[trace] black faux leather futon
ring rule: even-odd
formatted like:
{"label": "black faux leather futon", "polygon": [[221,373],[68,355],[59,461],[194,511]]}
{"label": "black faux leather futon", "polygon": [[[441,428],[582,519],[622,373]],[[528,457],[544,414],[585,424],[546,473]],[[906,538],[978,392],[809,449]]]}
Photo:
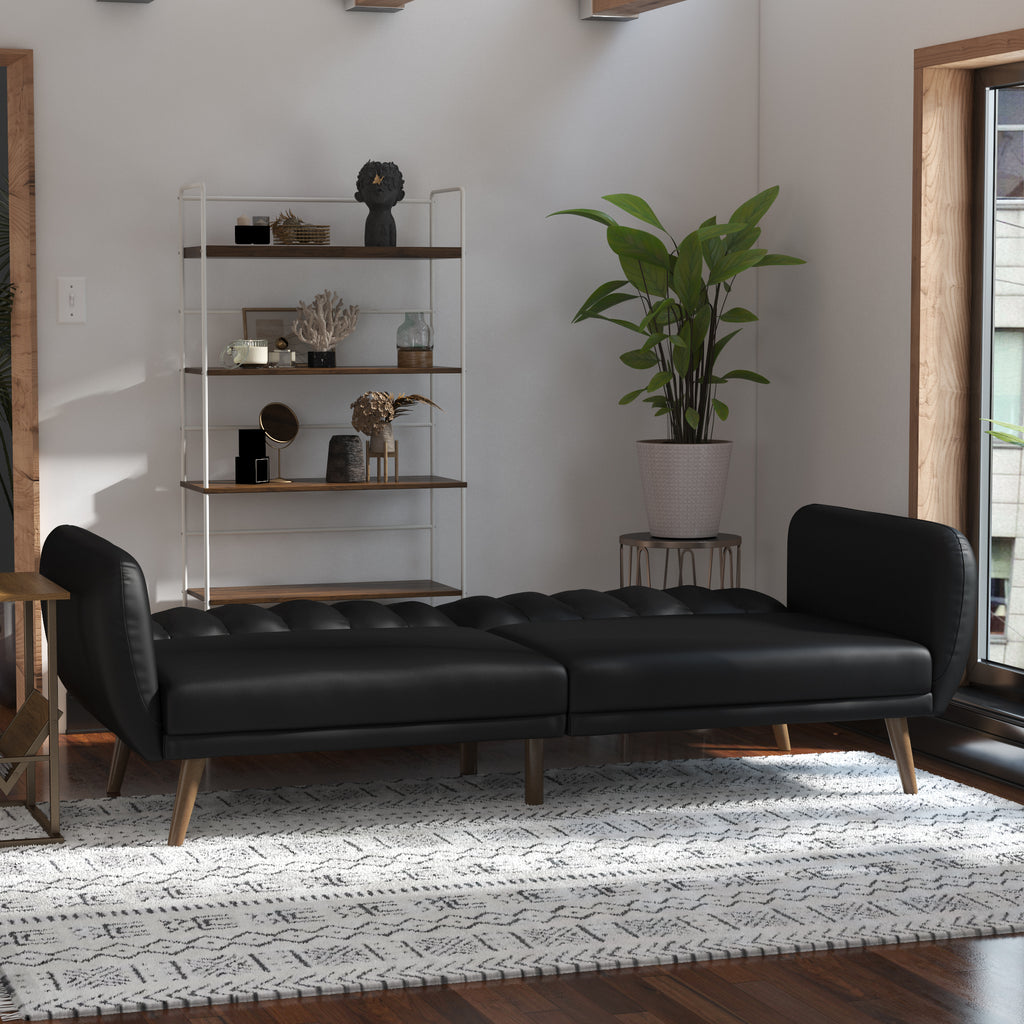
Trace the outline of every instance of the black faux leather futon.
{"label": "black faux leather futon", "polygon": [[57,642],[59,674],[70,692],[117,738],[109,791],[118,793],[130,750],[148,759],[182,759],[169,843],[183,842],[206,757],[504,739],[526,740],[526,801],[542,801],[542,744],[547,737],[796,722],[885,718],[905,791],[916,792],[906,717],[941,713],[962,679],[971,640],[977,585],[974,556],[961,533],[936,523],[814,504],[798,510],[789,525],[787,605],[756,591],[642,588],[465,598],[437,607],[420,602],[288,602],[272,608],[236,604],[207,611],[182,606],[151,615],[143,571],[129,553],[75,525],[57,527],[44,543],[39,570],[73,595],[58,609]]}

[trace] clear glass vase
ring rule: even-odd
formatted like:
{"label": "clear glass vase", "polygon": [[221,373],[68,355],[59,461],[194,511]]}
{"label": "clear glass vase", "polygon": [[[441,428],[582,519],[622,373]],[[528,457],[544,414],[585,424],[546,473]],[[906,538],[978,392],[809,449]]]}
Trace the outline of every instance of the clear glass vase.
{"label": "clear glass vase", "polygon": [[422,312],[407,312],[397,332],[397,365],[401,367],[432,367],[433,344],[431,328]]}

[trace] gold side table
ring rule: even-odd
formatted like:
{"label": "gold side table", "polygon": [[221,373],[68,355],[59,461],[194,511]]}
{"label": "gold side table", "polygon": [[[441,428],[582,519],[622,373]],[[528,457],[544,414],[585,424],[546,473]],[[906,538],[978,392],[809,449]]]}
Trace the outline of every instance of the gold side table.
{"label": "gold side table", "polygon": [[[58,699],[56,649],[56,602],[70,598],[70,594],[36,572],[0,573],[0,602],[24,602],[23,682],[18,688],[19,699],[14,718],[0,736],[0,795],[7,797],[21,778],[25,776],[25,799],[12,802],[17,806],[24,806],[42,827],[46,835],[17,839],[0,839],[0,847],[63,842],[59,819],[59,770]],[[45,694],[35,688],[34,653],[34,602],[46,603],[48,630]],[[49,815],[44,814],[37,804],[37,767],[44,762],[48,769],[47,792]],[[46,754],[37,753],[44,743],[49,742]]]}
{"label": "gold side table", "polygon": [[719,563],[718,586],[724,589],[728,567],[729,586],[737,587],[741,586],[740,553],[742,538],[734,534],[720,534],[713,538],[695,539],[678,539],[653,537],[648,533],[630,533],[619,536],[620,587],[628,584],[652,586],[650,555],[652,549],[665,550],[662,589],[667,589],[670,563],[674,551],[678,570],[678,586],[684,586],[684,566],[689,557],[693,585],[697,585],[696,551],[709,551],[708,560],[707,587],[711,589],[716,551]]}

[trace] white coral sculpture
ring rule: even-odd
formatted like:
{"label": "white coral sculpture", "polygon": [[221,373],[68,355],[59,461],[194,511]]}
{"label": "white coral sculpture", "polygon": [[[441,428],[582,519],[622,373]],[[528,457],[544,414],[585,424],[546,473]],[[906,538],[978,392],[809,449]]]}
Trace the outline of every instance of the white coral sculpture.
{"label": "white coral sculpture", "polygon": [[300,302],[298,306],[299,315],[292,328],[297,338],[314,350],[324,352],[333,348],[354,330],[358,319],[359,307],[354,305],[345,307],[343,299],[331,290],[327,290],[315,297],[310,305]]}

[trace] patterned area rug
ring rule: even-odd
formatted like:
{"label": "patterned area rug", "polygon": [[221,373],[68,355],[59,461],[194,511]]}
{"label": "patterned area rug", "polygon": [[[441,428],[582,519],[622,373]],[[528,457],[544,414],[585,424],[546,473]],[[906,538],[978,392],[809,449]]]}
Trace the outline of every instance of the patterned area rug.
{"label": "patterned area rug", "polygon": [[[184,847],[166,847],[170,798],[69,801],[62,812],[67,845],[0,850],[0,970],[15,1016],[31,1019],[287,997],[963,936],[1004,934],[1024,930],[1024,807],[921,772],[918,798],[902,795],[893,762],[866,753],[843,753],[616,765],[548,771],[545,806],[525,807],[519,774],[201,794]],[[5,812],[0,832],[15,828],[14,812]]]}

